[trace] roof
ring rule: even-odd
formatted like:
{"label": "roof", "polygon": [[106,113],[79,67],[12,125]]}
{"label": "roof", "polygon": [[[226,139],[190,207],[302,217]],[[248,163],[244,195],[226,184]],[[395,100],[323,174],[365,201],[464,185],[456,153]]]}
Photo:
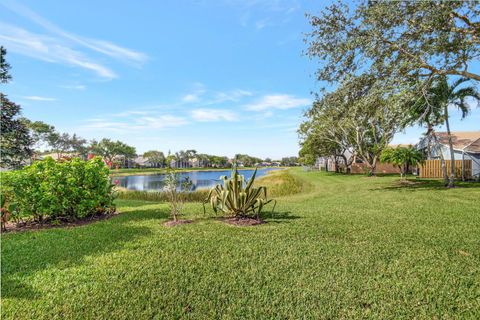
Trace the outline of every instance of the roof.
{"label": "roof", "polygon": [[[480,153],[480,131],[466,131],[464,132],[452,132],[451,134],[452,136],[453,148],[457,150],[462,150],[467,152],[476,153]],[[439,143],[446,145],[448,145],[448,136],[446,132],[435,132],[438,139]]]}

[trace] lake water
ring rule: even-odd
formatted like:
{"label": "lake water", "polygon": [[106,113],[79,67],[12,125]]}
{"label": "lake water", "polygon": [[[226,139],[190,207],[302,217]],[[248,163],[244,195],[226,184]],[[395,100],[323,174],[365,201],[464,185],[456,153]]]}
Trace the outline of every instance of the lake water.
{"label": "lake water", "polygon": [[[163,179],[164,181],[165,175],[163,174],[158,174],[154,175],[137,175],[118,177],[116,177],[112,180],[120,186],[130,190],[147,191],[162,191],[164,184]],[[223,170],[219,171],[203,171],[181,172],[177,173],[181,180],[188,176],[193,183],[194,190],[201,189],[210,188],[222,181],[218,178],[225,175],[230,177],[231,173],[231,170]],[[243,170],[239,170],[239,174],[244,175],[247,180],[252,177],[254,170],[248,169]],[[268,172],[274,170],[279,170],[276,168],[262,168],[257,171],[257,177],[263,176]]]}

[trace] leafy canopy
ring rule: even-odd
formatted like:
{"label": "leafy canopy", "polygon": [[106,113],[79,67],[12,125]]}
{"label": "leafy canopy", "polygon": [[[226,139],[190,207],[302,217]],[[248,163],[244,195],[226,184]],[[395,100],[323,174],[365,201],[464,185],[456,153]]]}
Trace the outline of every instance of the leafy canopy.
{"label": "leafy canopy", "polygon": [[351,8],[346,1],[338,0],[319,15],[308,15],[313,31],[305,38],[309,46],[307,52],[310,57],[320,58],[322,64],[317,74],[319,79],[334,83],[340,83],[352,76],[357,76],[364,73],[371,73],[381,77],[391,77],[415,81],[437,75],[453,75],[480,80],[480,74],[472,69],[471,63],[480,57],[480,3],[476,1],[377,1],[362,0],[356,1]]}

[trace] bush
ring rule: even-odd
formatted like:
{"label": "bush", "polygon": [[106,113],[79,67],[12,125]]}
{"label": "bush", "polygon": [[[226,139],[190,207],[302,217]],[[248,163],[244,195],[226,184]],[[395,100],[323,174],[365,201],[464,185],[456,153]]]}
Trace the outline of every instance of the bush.
{"label": "bush", "polygon": [[2,174],[2,192],[10,203],[15,203],[19,217],[31,217],[40,222],[46,219],[58,219],[73,220],[98,214],[109,213],[115,210],[113,203],[114,197],[113,186],[110,182],[109,170],[100,158],[94,158],[88,161],[77,159],[68,160],[57,162],[50,157],[42,161],[38,161],[22,170],[7,172]]}
{"label": "bush", "polygon": [[267,198],[267,188],[264,186],[255,187],[254,184],[257,171],[256,168],[251,178],[247,181],[244,176],[239,174],[236,166],[232,171],[230,178],[223,176],[219,178],[223,180],[223,184],[218,184],[211,189],[207,197],[204,201],[204,213],[205,211],[205,204],[209,202],[214,212],[220,211],[230,216],[237,218],[255,218],[258,220],[264,206],[272,202],[274,203],[272,213],[276,205],[276,200]]}

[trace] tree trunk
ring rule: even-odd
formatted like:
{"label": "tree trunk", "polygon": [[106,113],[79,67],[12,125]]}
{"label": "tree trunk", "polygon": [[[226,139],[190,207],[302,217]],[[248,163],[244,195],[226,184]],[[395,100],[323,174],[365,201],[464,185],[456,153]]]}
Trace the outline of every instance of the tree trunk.
{"label": "tree trunk", "polygon": [[448,109],[448,105],[446,105],[445,108],[445,123],[447,131],[449,147],[450,151],[450,162],[451,160],[450,167],[450,175],[448,181],[448,185],[449,189],[454,187],[455,173],[455,158],[453,146],[452,138],[450,130],[449,120]]}
{"label": "tree trunk", "polygon": [[442,150],[439,145],[439,143],[433,128],[432,129],[430,126],[429,131],[432,136],[434,140],[435,146],[434,146],[438,153],[440,158],[442,169],[444,177],[445,186],[447,186],[449,181],[447,171],[446,165]]}
{"label": "tree trunk", "polygon": [[348,174],[349,174],[351,170],[350,170],[347,160],[346,156],[343,154],[338,155],[343,159],[345,166],[345,173]]}
{"label": "tree trunk", "polygon": [[367,174],[370,176],[376,176],[376,170],[377,160],[375,156],[372,162],[370,166],[370,163],[369,166],[370,172]]}

